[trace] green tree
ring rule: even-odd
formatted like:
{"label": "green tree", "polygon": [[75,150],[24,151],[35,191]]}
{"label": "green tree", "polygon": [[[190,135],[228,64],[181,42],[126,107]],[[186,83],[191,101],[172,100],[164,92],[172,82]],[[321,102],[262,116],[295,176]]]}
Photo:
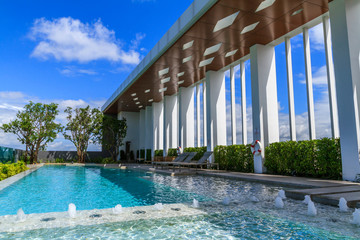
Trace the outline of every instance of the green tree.
{"label": "green tree", "polygon": [[104,115],[102,127],[102,133],[99,134],[100,139],[99,140],[102,144],[103,148],[107,150],[110,154],[112,159],[115,163],[119,157],[120,152],[120,148],[123,144],[123,140],[126,136],[127,130],[127,125],[125,117],[120,120],[116,118],[110,116]]}
{"label": "green tree", "polygon": [[63,133],[65,139],[70,140],[75,146],[77,150],[78,159],[79,163],[84,163],[87,150],[89,143],[92,142],[96,143],[101,130],[103,114],[96,108],[91,109],[89,105],[85,108],[77,108],[73,110],[70,106],[64,112],[68,114],[67,118],[68,122]]}
{"label": "green tree", "polygon": [[16,119],[7,124],[3,124],[0,128],[6,133],[12,133],[16,135],[18,140],[22,143],[26,145],[25,158],[26,160],[29,157],[31,163],[36,163],[38,156],[38,151],[46,149],[48,143],[53,142],[56,138],[58,133],[62,131],[62,125],[55,122],[56,117],[59,112],[57,108],[59,106],[53,103],[49,104],[35,103],[31,102],[29,104],[25,105],[24,110],[17,112]]}

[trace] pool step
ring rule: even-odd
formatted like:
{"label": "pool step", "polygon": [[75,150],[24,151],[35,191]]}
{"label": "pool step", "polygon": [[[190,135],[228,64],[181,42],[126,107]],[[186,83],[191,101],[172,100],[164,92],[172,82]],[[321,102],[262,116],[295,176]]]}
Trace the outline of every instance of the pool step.
{"label": "pool step", "polygon": [[286,190],[286,196],[293,199],[302,200],[304,199],[305,195],[309,195],[314,202],[317,202],[330,205],[337,206],[340,198],[346,198],[349,207],[360,207],[360,185],[346,185],[348,186],[341,185],[337,185],[339,186],[325,187],[318,188],[300,189]]}

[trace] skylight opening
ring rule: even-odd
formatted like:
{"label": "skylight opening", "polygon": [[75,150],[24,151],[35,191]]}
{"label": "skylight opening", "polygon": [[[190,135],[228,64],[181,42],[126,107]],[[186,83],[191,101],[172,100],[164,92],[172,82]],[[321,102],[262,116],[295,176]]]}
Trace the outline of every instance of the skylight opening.
{"label": "skylight opening", "polygon": [[132,99],[135,101],[136,101],[139,99],[137,98]]}
{"label": "skylight opening", "polygon": [[222,44],[223,43],[220,43],[215,45],[211,47],[210,47],[205,50],[204,55],[205,56],[212,54],[218,51],[220,48]]}
{"label": "skylight opening", "polygon": [[200,62],[199,67],[201,67],[211,64],[214,59],[214,57],[212,57],[212,58],[204,60]]}
{"label": "skylight opening", "polygon": [[303,10],[304,9],[300,9],[292,13],[292,16],[294,16],[302,12]]}
{"label": "skylight opening", "polygon": [[161,89],[159,89],[160,94],[161,93],[167,91],[167,87]]}
{"label": "skylight opening", "polygon": [[182,81],[178,81],[178,85],[180,85],[184,83],[184,80],[180,80]]}
{"label": "skylight opening", "polygon": [[149,99],[148,102],[153,102],[153,99]]}
{"label": "skylight opening", "polygon": [[231,51],[227,53],[226,53],[225,57],[229,57],[235,55],[237,53],[238,49]]}
{"label": "skylight opening", "polygon": [[136,102],[136,105],[139,105],[140,103],[141,102]]}
{"label": "skylight opening", "polygon": [[150,89],[148,89],[144,91],[146,92],[144,93],[149,93],[150,91]]}
{"label": "skylight opening", "polygon": [[132,97],[135,97],[136,95],[136,93],[131,94]]}
{"label": "skylight opening", "polygon": [[194,40],[191,41],[183,45],[183,50],[185,50],[191,48],[193,46]]}
{"label": "skylight opening", "polygon": [[139,108],[143,108],[142,104],[141,106],[140,104]]}
{"label": "skylight opening", "polygon": [[190,56],[185,58],[184,58],[182,62],[185,63],[191,60],[192,58],[192,56]]}
{"label": "skylight opening", "polygon": [[169,77],[168,78],[162,79],[161,82],[163,84],[168,82],[172,79]]}
{"label": "skylight opening", "polygon": [[169,72],[169,68],[167,68],[159,71],[159,75],[160,77],[168,73]]}
{"label": "skylight opening", "polygon": [[183,75],[186,73],[183,72],[179,73],[178,72],[177,77],[185,76]]}
{"label": "skylight opening", "polygon": [[262,10],[271,6],[276,1],[274,0],[264,0],[264,1],[260,3],[260,4],[256,10],[255,12],[258,12]]}
{"label": "skylight opening", "polygon": [[214,29],[213,30],[214,33],[227,27],[228,27],[233,24],[240,11],[239,11],[235,13],[218,21]]}
{"label": "skylight opening", "polygon": [[253,30],[254,30],[259,23],[260,22],[256,22],[256,23],[246,26],[241,32],[241,34],[244,34]]}

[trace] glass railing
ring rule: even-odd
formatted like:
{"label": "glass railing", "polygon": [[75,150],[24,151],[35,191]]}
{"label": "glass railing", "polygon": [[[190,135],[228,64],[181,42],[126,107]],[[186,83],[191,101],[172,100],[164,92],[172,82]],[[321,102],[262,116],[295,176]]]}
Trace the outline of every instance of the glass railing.
{"label": "glass railing", "polygon": [[0,161],[1,163],[14,162],[15,158],[15,150],[11,148],[1,147],[0,145]]}

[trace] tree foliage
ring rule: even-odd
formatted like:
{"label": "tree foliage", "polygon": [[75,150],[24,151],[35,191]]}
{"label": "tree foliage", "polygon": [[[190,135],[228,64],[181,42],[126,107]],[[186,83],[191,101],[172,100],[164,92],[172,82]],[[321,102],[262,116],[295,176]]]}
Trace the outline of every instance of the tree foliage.
{"label": "tree foliage", "polygon": [[88,146],[90,142],[96,143],[101,130],[103,115],[98,108],[94,108],[92,109],[88,106],[84,108],[79,108],[73,109],[69,106],[65,111],[67,114],[67,118],[68,122],[63,133],[64,137],[68,140],[72,142],[75,146],[77,150],[78,160],[81,164],[85,162],[85,158],[87,151]]}
{"label": "tree foliage", "polygon": [[55,119],[59,111],[57,110],[58,105],[53,103],[49,104],[35,103],[31,102],[29,104],[25,105],[24,110],[20,111],[16,114],[16,119],[7,124],[3,124],[0,128],[6,133],[12,133],[16,135],[18,140],[22,143],[26,145],[26,152],[25,156],[26,160],[29,157],[31,163],[37,163],[38,151],[46,149],[48,143],[53,142],[57,136],[58,133],[62,131],[62,125],[56,123]]}
{"label": "tree foliage", "polygon": [[126,136],[127,130],[127,125],[125,117],[120,120],[114,117],[110,116],[104,115],[102,127],[102,133],[98,135],[100,136],[99,142],[101,142],[104,149],[106,149],[110,154],[113,161],[114,162],[116,162],[118,158],[119,160],[120,146],[124,145],[123,141]]}

